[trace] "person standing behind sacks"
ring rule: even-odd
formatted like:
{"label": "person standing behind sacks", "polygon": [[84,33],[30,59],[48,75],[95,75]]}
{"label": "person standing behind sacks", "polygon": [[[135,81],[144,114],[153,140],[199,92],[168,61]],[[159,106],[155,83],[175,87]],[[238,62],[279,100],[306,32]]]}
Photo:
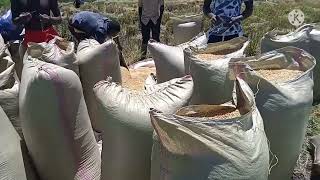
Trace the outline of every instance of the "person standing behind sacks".
{"label": "person standing behind sacks", "polygon": [[68,26],[71,33],[79,42],[85,39],[94,39],[97,41],[101,44],[105,42],[107,38],[113,38],[117,45],[119,50],[119,55],[120,65],[127,68],[127,65],[123,57],[122,52],[122,47],[120,44],[119,37],[118,35],[120,31],[121,27],[119,23],[119,22],[110,19],[98,13],[96,13],[89,11],[83,11],[76,13],[74,16],[69,19]]}
{"label": "person standing behind sacks", "polygon": [[160,42],[160,27],[163,13],[164,9],[164,0],[138,0],[139,12],[139,17],[142,36],[141,56],[141,60],[146,58],[147,49],[147,45],[150,38],[150,32],[152,32],[152,39],[156,40],[156,41]]}
{"label": "person standing behind sacks", "polygon": [[25,30],[24,40],[22,42],[19,46],[19,61],[14,62],[16,63],[17,75],[21,81],[21,76],[23,64],[23,57],[26,51],[28,42],[36,42],[34,43],[48,42],[54,38],[54,36],[58,36],[58,32],[53,28],[53,25],[61,24],[62,20],[61,15],[58,4],[57,0],[10,0],[11,3],[12,21],[15,25],[20,26],[24,26]]}
{"label": "person standing behind sacks", "polygon": [[54,36],[58,36],[58,32],[53,28],[53,25],[56,25],[62,22],[61,14],[59,9],[57,0],[11,0],[11,4],[12,18],[14,24],[19,25],[23,25],[25,28],[25,35],[24,39],[23,44],[26,48],[28,42],[36,42],[34,43],[48,42],[54,38]]}
{"label": "person standing behind sacks", "polygon": [[[205,15],[209,17],[212,21],[212,26],[210,30],[209,29],[209,34],[208,43],[212,43],[230,40],[237,37],[243,36],[243,29],[241,25],[241,21],[247,18],[252,15],[253,9],[253,0],[204,0],[203,11]],[[241,14],[241,8],[243,1],[245,5],[245,9]]]}

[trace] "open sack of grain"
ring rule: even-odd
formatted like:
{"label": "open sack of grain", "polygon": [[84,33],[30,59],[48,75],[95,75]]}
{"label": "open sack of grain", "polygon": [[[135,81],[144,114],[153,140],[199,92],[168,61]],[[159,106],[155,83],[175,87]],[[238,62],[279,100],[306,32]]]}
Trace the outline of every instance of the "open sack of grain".
{"label": "open sack of grain", "polygon": [[[34,43],[32,42],[28,43],[28,45],[25,56],[30,56],[34,58],[38,59],[42,61],[58,65],[65,68],[69,69],[73,71],[79,75],[79,71],[78,64],[75,52],[75,47],[74,42],[66,41],[68,40],[56,36],[56,37],[47,43],[46,42],[40,43]],[[29,57],[24,57],[24,59],[28,58]]]}
{"label": "open sack of grain", "polygon": [[[190,104],[218,104],[223,103],[227,101],[232,98],[231,93],[233,85],[233,82],[229,81],[227,76],[228,68],[228,63],[232,57],[242,57],[244,51],[248,44],[247,38],[237,38],[232,40],[224,42],[211,44],[206,48],[201,50],[197,50],[189,48],[184,50],[184,57],[185,69],[186,73],[192,75],[195,84],[194,91],[193,95],[191,99]],[[235,53],[227,54],[231,52]]]}
{"label": "open sack of grain", "polygon": [[238,79],[236,83],[233,103],[227,103],[219,105],[197,105],[187,106],[180,109],[173,114],[165,113],[154,110],[150,112],[152,124],[155,130],[156,134],[154,141],[152,153],[152,163],[151,180],[159,180],[163,179],[172,180],[195,180],[234,179],[257,180],[267,180],[269,169],[269,149],[266,136],[264,130],[263,121],[255,104],[254,95],[250,88],[242,79]]}
{"label": "open sack of grain", "polygon": [[81,180],[85,179],[96,180],[100,180],[101,166],[101,157],[95,139],[83,95],[81,84],[78,75],[72,71],[53,64],[44,62],[28,56],[24,63],[20,88],[19,97],[20,117],[23,117],[22,128],[27,147],[41,179],[52,180]]}
{"label": "open sack of grain", "polygon": [[[141,67],[133,69],[134,68],[129,68],[129,70],[123,67],[121,67],[122,85],[122,87],[132,90],[141,91],[145,90],[145,88],[146,82],[150,75],[151,76],[155,76],[156,72],[156,71],[155,67]],[[157,84],[152,82],[151,84],[149,83],[146,84],[148,85],[152,85]]]}
{"label": "open sack of grain", "polygon": [[320,26],[315,24],[307,24],[302,26],[295,31],[284,35],[278,35],[273,32],[270,32],[265,35],[261,41],[261,52],[267,52],[276,49],[288,46],[292,46],[300,48],[306,51],[312,55],[316,59],[317,63],[316,68],[315,66],[313,77],[314,75],[314,86],[313,97],[314,101],[320,101],[320,53],[319,49],[320,45]]}
{"label": "open sack of grain", "polygon": [[310,113],[312,106],[312,102],[313,82],[312,75],[315,64],[315,59],[304,50],[293,47],[286,47],[255,57],[233,59],[229,62],[230,70],[230,76],[240,75],[249,85],[255,94],[256,103],[264,122],[265,130],[267,137],[270,142],[270,146],[273,157],[271,163],[274,167],[272,169],[268,179],[277,180],[287,180],[291,179],[294,168],[303,144]]}
{"label": "open sack of grain", "polygon": [[12,61],[11,56],[8,50],[6,45],[2,44],[2,47],[0,43],[0,105],[3,109],[6,114],[9,118],[14,127],[20,136],[21,137],[23,138],[21,127],[21,122],[19,116],[18,98],[19,90],[19,82],[17,76],[16,77],[14,66],[15,68],[15,63]]}
{"label": "open sack of grain", "polygon": [[168,113],[172,113],[187,103],[192,94],[193,82],[191,76],[179,78],[165,83],[165,87],[159,88],[155,91],[134,91],[124,88],[116,83],[113,83],[111,79],[97,83],[94,88],[94,90],[98,103],[98,111],[102,114],[101,125],[103,139],[102,160],[102,179],[122,180],[126,179],[135,180],[150,180],[150,161],[152,145],[152,136],[153,130],[150,119],[149,112],[149,108],[156,108]]}
{"label": "open sack of grain", "polygon": [[203,24],[203,16],[202,14],[199,14],[195,15],[187,15],[175,17],[170,17],[170,21],[168,22],[172,23],[172,28],[174,40],[174,43],[178,45],[189,41],[194,37],[199,34],[202,30]]}
{"label": "open sack of grain", "polygon": [[111,76],[114,82],[121,83],[121,75],[119,59],[118,50],[116,45],[113,40],[109,40],[102,44],[100,44],[95,40],[91,39],[87,39],[80,42],[78,47],[77,54],[79,61],[80,78],[81,80],[84,95],[92,125],[95,131],[101,132],[100,126],[98,123],[101,119],[105,119],[101,115],[97,110],[96,98],[95,97],[93,91],[94,84],[102,80],[104,80],[109,76]]}
{"label": "open sack of grain", "polygon": [[38,180],[38,178],[35,171],[32,167],[29,160],[25,147],[21,139],[12,125],[9,120],[2,108],[0,106],[0,150],[1,154],[0,159],[0,180]]}
{"label": "open sack of grain", "polygon": [[186,43],[176,46],[170,46],[160,43],[153,41],[149,41],[148,48],[155,62],[156,67],[157,71],[157,76],[158,82],[164,82],[170,80],[174,78],[181,77],[189,73],[188,64],[185,64],[184,57],[185,59],[183,50],[187,48],[192,48],[195,50],[204,50],[208,54],[212,53],[213,54],[225,55],[227,57],[242,57],[244,50],[248,45],[247,38],[242,37],[238,38],[232,40],[219,43],[207,44],[206,34],[202,34],[197,37],[193,40],[188,43]]}

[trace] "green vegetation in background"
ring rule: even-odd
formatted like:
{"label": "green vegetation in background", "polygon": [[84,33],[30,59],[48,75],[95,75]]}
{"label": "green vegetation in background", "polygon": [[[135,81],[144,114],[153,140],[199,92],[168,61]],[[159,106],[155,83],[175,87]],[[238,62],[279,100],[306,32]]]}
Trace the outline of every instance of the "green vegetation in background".
{"label": "green vegetation in background", "polygon": [[1,12],[5,9],[11,8],[10,7],[10,0],[0,0],[0,12]]}

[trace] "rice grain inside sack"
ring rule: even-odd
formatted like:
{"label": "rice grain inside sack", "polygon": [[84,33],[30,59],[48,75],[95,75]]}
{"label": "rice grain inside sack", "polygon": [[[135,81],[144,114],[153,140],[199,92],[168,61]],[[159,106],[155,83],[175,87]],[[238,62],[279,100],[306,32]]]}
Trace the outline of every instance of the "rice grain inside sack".
{"label": "rice grain inside sack", "polygon": [[112,82],[112,80],[101,81],[95,85],[94,91],[98,101],[98,107],[103,116],[101,122],[103,131],[102,168],[102,179],[123,180],[150,180],[150,161],[152,145],[152,137],[153,129],[151,125],[149,114],[149,109],[155,107],[165,112],[171,113],[187,103],[192,93],[193,83],[191,76],[180,78],[165,83],[164,87],[155,88],[158,90],[152,92],[144,91],[134,92]]}
{"label": "rice grain inside sack", "polygon": [[256,103],[259,110],[264,121],[265,131],[270,144],[271,151],[276,157],[272,163],[274,165],[269,176],[269,180],[287,180],[291,179],[294,167],[301,151],[312,106],[312,99],[313,83],[312,74],[315,64],[315,59],[309,54],[303,50],[293,47],[286,47],[268,53],[262,54],[259,58],[255,57],[234,59],[229,62],[231,76],[236,75],[242,76],[256,94]]}
{"label": "rice grain inside sack", "polygon": [[267,180],[269,169],[269,149],[263,125],[263,121],[257,108],[255,105],[253,93],[247,84],[242,80],[238,79],[236,87],[236,96],[233,104],[211,105],[196,105],[184,107],[173,114],[164,113],[153,110],[150,112],[152,124],[155,129],[156,134],[153,146],[151,180],[213,180],[232,179],[255,180]]}
{"label": "rice grain inside sack", "polygon": [[153,57],[156,68],[157,80],[158,83],[160,83],[168,81],[172,79],[181,77],[185,76],[184,59],[183,49],[187,48],[192,46],[192,47],[196,48],[205,47],[207,43],[207,38],[206,34],[202,33],[189,42],[176,46],[170,46],[151,40],[149,41],[148,45],[148,49]]}
{"label": "rice grain inside sack", "polygon": [[8,117],[21,138],[23,138],[21,127],[21,122],[19,116],[18,98],[19,90],[19,82],[17,77],[15,73],[15,64],[12,60],[9,52],[6,47],[7,46],[4,46],[0,47],[0,106],[1,106]]}
{"label": "rice grain inside sack", "polygon": [[125,88],[127,88],[131,90],[141,91],[145,89],[145,85],[146,79],[151,75],[149,74],[154,74],[156,73],[156,69],[153,67],[154,68],[145,67],[141,67],[134,69],[129,68],[129,70],[123,67],[121,67],[122,85]]}
{"label": "rice grain inside sack", "polygon": [[320,54],[319,50],[320,42],[320,29],[319,25],[313,24],[307,24],[302,26],[293,32],[283,35],[278,35],[271,31],[264,36],[261,41],[261,51],[266,52],[280,48],[288,46],[293,46],[304,50],[312,55],[316,59],[317,63],[313,71],[314,82],[314,86],[313,97],[314,101],[320,101],[320,64]]}
{"label": "rice grain inside sack", "polygon": [[52,63],[71,70],[75,72],[78,76],[79,74],[79,70],[77,58],[75,52],[75,46],[74,42],[67,41],[67,40],[56,36],[56,37],[47,43],[46,42],[40,43],[34,43],[32,42],[28,43],[28,47],[27,48],[25,57],[23,58],[29,58],[27,56],[31,56],[32,58],[36,58],[45,62]]}
{"label": "rice grain inside sack", "polygon": [[203,15],[201,14],[197,15],[192,15],[175,17],[171,17],[170,20],[172,23],[173,29],[174,43],[177,44],[181,44],[189,41],[194,37],[199,34],[202,30],[203,24]]}
{"label": "rice grain inside sack", "polygon": [[113,40],[109,40],[102,44],[99,44],[96,40],[90,39],[85,40],[81,41],[78,47],[77,54],[79,61],[80,77],[83,89],[84,95],[92,125],[95,131],[101,132],[100,126],[102,126],[97,123],[103,119],[97,110],[97,105],[96,99],[93,92],[93,88],[96,83],[107,78],[109,76],[111,76],[114,82],[121,83],[121,75],[119,59],[118,50],[116,45]]}
{"label": "rice grain inside sack", "polygon": [[100,180],[101,162],[100,154],[94,136],[83,95],[81,84],[78,76],[72,71],[53,64],[47,63],[30,57],[25,61],[22,76],[19,98],[20,117],[24,117],[22,124],[23,132],[28,149],[41,179],[52,180],[81,180],[85,179]]}

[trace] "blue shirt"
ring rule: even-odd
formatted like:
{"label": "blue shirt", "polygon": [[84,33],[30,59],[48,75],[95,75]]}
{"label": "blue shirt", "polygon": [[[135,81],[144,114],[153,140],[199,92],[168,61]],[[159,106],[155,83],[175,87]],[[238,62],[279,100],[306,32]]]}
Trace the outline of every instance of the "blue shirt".
{"label": "blue shirt", "polygon": [[242,3],[250,0],[212,0],[210,6],[210,8],[211,12],[217,16],[217,20],[215,24],[213,25],[209,31],[210,36],[211,35],[222,36],[228,36],[237,34],[242,35],[243,35],[243,30],[241,24],[241,22],[239,21],[235,23],[231,24],[228,22],[231,22],[231,17],[236,17],[241,15],[241,7]]}
{"label": "blue shirt", "polygon": [[11,10],[9,10],[1,17],[0,18],[0,33],[3,38],[5,41],[9,41],[22,40],[23,38],[21,34],[23,30],[23,27],[17,26],[13,24],[12,19],[12,15]]}
{"label": "blue shirt", "polygon": [[110,22],[110,20],[106,17],[98,13],[96,13],[88,11],[82,11],[80,12],[75,14],[72,19],[71,24],[71,26],[85,33],[95,39],[100,43],[104,42],[107,36],[108,28],[108,22]]}

